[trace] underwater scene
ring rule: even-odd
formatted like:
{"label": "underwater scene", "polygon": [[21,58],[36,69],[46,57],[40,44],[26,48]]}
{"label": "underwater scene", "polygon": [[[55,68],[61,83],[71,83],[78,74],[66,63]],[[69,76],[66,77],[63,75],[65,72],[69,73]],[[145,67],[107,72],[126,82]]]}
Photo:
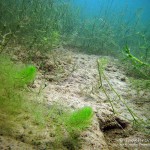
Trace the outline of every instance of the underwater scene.
{"label": "underwater scene", "polygon": [[104,150],[150,150],[150,0],[0,0],[0,150]]}

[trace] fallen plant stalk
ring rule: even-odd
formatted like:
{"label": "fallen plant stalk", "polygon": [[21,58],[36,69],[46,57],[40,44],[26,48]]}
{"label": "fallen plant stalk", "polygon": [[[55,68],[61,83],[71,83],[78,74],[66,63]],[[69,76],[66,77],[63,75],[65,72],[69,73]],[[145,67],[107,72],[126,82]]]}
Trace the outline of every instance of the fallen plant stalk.
{"label": "fallen plant stalk", "polygon": [[99,58],[97,61],[99,75],[100,83],[100,87],[98,88],[102,88],[103,91],[108,99],[110,103],[114,114],[116,113],[112,102],[111,99],[107,93],[107,92],[103,86],[102,81],[102,76],[107,83],[111,89],[117,96],[119,100],[123,103],[132,117],[133,119],[133,124],[138,123],[147,124],[147,123],[137,116],[129,107],[125,101],[118,93],[113,87],[108,80],[101,68],[102,68],[101,63]]}

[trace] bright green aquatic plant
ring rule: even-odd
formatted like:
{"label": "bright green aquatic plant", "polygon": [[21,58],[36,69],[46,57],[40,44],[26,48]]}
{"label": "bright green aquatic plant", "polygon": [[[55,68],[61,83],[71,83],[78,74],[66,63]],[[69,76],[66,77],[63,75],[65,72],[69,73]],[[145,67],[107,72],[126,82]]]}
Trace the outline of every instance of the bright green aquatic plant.
{"label": "bright green aquatic plant", "polygon": [[[59,117],[61,121],[62,126],[58,126],[57,124],[57,133],[61,133],[62,134],[58,134],[59,137],[57,139],[62,142],[63,146],[64,146],[70,149],[80,149],[80,141],[79,137],[82,131],[83,131],[90,126],[92,119],[93,115],[93,111],[91,107],[84,107],[82,108],[77,110],[71,113],[70,112],[70,111],[65,112],[64,117],[62,116],[61,118]],[[62,133],[67,133],[65,134],[68,136],[64,136],[64,134]],[[64,132],[64,130],[65,128],[65,132]]]}
{"label": "bright green aquatic plant", "polygon": [[36,74],[36,70],[35,66],[27,66],[17,72],[15,78],[15,79],[18,84],[18,81],[20,86],[25,86],[23,85],[28,84],[32,82],[35,78]]}
{"label": "bright green aquatic plant", "polygon": [[65,122],[65,123],[67,127],[68,132],[71,134],[73,133],[74,134],[78,133],[86,129],[90,125],[93,114],[93,111],[91,107],[84,107],[80,109],[76,111],[75,111],[71,114],[70,115],[66,121]]}

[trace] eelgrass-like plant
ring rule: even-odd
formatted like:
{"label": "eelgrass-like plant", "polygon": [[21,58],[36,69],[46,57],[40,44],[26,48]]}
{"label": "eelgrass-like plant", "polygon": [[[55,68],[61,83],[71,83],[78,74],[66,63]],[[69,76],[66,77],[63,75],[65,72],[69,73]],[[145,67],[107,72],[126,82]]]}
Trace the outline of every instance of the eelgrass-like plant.
{"label": "eelgrass-like plant", "polygon": [[144,79],[148,79],[148,80],[150,79],[149,75],[150,71],[150,64],[145,62],[144,62],[136,57],[132,54],[129,47],[128,46],[127,44],[124,48],[123,53],[124,54],[126,58],[124,59],[129,63],[131,64],[127,66],[131,66],[129,67],[128,68],[128,72],[131,72],[128,74],[132,74],[133,77]]}

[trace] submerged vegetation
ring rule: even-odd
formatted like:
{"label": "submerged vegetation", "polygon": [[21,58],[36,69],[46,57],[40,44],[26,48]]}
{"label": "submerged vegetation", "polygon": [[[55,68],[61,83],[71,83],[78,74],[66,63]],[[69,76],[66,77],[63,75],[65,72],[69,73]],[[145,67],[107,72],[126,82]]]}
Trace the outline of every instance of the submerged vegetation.
{"label": "submerged vegetation", "polygon": [[[35,52],[40,51],[43,53],[46,51],[49,51],[60,44],[74,46],[87,53],[106,55],[113,55],[118,57],[123,57],[128,55],[126,50],[130,48],[132,56],[140,60],[146,64],[150,64],[150,55],[149,34],[150,32],[148,27],[149,23],[148,22],[142,23],[142,9],[137,9],[135,13],[132,17],[128,17],[128,13],[129,9],[127,6],[123,9],[119,11],[114,12],[114,5],[110,10],[108,6],[107,8],[108,3],[99,3],[101,10],[93,17],[88,17],[83,15],[80,7],[77,4],[76,6],[74,1],[70,0],[65,1],[61,0],[55,1],[43,1],[39,0],[33,1],[26,1],[22,0],[16,1],[1,0],[0,5],[1,7],[0,12],[1,16],[0,23],[0,53],[8,50],[8,52],[13,51],[13,49],[8,49],[9,45],[21,45],[26,47],[26,53],[29,55],[35,55]],[[139,69],[139,65],[136,62],[136,68],[133,68],[131,71]],[[126,60],[132,61],[132,65],[134,60],[130,57],[126,57]],[[148,74],[145,76],[149,76],[149,69],[150,68],[145,65],[141,67],[146,66],[147,72]],[[122,50],[124,51],[122,54]]]}
{"label": "submerged vegetation", "polygon": [[[43,89],[47,86],[46,83],[40,87],[37,95],[32,90],[32,86],[38,72],[42,73],[43,77],[50,82],[54,81],[59,83],[76,70],[76,64],[72,64],[74,58],[64,57],[65,52],[57,53],[56,50],[60,46],[76,48],[81,52],[89,54],[93,54],[106,56],[112,56],[118,59],[126,73],[133,89],[140,93],[141,90],[150,91],[150,34],[149,21],[142,22],[142,9],[138,9],[130,15],[130,9],[126,6],[122,9],[116,10],[117,6],[113,5],[113,2],[109,3],[99,1],[99,9],[96,15],[91,16],[85,15],[82,6],[76,4],[76,0],[12,0],[1,0],[0,3],[0,129],[7,134],[14,135],[8,132],[12,129],[17,131],[17,121],[20,120],[20,124],[30,121],[34,124],[34,128],[41,130],[45,129],[55,140],[46,147],[54,149],[70,149],[72,150],[80,148],[80,134],[84,131],[91,125],[94,112],[91,107],[83,107],[73,111],[69,108],[60,104],[50,104],[38,102],[37,98]],[[118,115],[115,108],[115,102],[121,102],[126,108],[133,120],[133,124],[139,128],[149,128],[148,123],[138,117],[114,88],[105,74],[106,67],[109,61],[105,58],[99,58],[97,62],[99,77],[99,89],[103,91],[112,108],[113,113]],[[117,98],[113,101],[109,95],[106,86],[110,91],[115,94]],[[70,63],[70,70],[66,73],[65,68]],[[34,96],[30,99],[31,91]],[[47,57],[48,53],[52,57]],[[65,58],[65,61],[60,60]],[[14,58],[15,55],[18,59]]]}
{"label": "submerged vegetation", "polygon": [[141,19],[142,9],[137,9],[134,15],[134,19],[128,18],[127,20],[129,8],[125,7],[124,9],[119,12],[113,10],[114,6],[110,9],[106,6],[109,3],[100,4],[102,9],[93,17],[88,18],[88,17],[83,15],[80,7],[75,5],[73,0],[62,1],[64,0],[52,1],[40,1],[42,0],[28,1],[20,0],[11,2],[7,0],[1,0],[0,4],[1,8],[0,10],[1,16],[0,24],[1,44],[1,53],[7,44],[21,44],[26,47],[28,51],[32,51],[35,49],[42,51],[49,50],[61,43],[79,47],[83,51],[91,53],[107,55],[120,55],[125,45],[129,45],[131,49],[131,53],[140,59],[147,61],[144,63],[149,63],[149,51],[150,47],[149,42],[149,34],[150,32],[148,26],[150,25],[146,22],[143,26]]}

